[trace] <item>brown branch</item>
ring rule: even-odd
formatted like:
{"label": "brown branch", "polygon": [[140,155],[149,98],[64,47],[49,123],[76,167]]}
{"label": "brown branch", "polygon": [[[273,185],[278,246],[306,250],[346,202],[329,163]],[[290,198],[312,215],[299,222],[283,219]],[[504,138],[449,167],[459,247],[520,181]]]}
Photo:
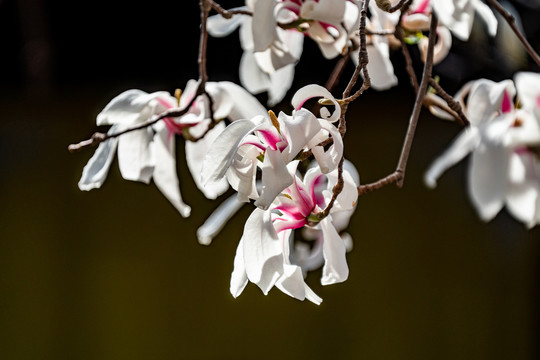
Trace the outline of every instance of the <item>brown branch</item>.
{"label": "brown branch", "polygon": [[445,100],[449,107],[458,115],[457,119],[461,125],[466,126],[470,124],[469,120],[463,112],[461,105],[456,101],[432,78],[429,81],[431,87],[436,91],[439,96]]}
{"label": "brown branch", "polygon": [[130,128],[125,129],[116,133],[108,134],[101,133],[97,132],[92,135],[90,139],[82,141],[77,144],[72,144],[68,146],[68,150],[72,153],[80,151],[89,147],[95,146],[109,139],[114,138],[133,131],[140,130],[147,127],[152,125],[165,118],[170,117],[178,117],[183,115],[188,112],[190,106],[186,106],[184,109],[180,109],[176,108],[170,109],[158,115],[153,118],[139,124]]}
{"label": "brown branch", "polygon": [[394,34],[401,44],[401,50],[403,55],[405,59],[406,66],[406,70],[408,74],[410,79],[411,85],[414,88],[415,96],[418,92],[418,80],[415,73],[413,66],[412,60],[405,40],[404,33],[403,29],[399,23],[397,24]]}
{"label": "brown branch", "polygon": [[516,24],[514,16],[507,11],[503,6],[499,4],[497,0],[488,0],[489,3],[503,16],[506,21],[518,38],[526,50],[535,62],[540,66],[540,57],[536,51],[532,47],[528,41],[518,28]]}
{"label": "brown branch", "polygon": [[332,92],[341,77],[346,65],[348,62],[350,57],[349,55],[349,51],[348,51],[344,54],[343,54],[336,64],[330,76],[325,85],[325,87],[328,91]]}
{"label": "brown branch", "polygon": [[233,17],[235,15],[240,14],[244,15],[253,16],[253,14],[251,11],[243,10],[228,10],[224,9],[221,5],[212,0],[209,1],[213,9],[218,13],[224,18],[229,19]]}
{"label": "brown branch", "polygon": [[[370,0],[365,0],[363,3],[360,15],[360,23],[359,25],[360,39],[359,62],[342,96],[343,100],[347,102],[353,101],[367,89],[370,87],[370,78],[367,70],[367,66],[369,59],[367,51],[366,28],[366,23],[369,1]],[[361,71],[362,71],[364,77],[361,89],[356,92],[353,96],[349,97],[350,94],[357,81]]]}
{"label": "brown branch", "polygon": [[411,150],[416,128],[429,81],[431,78],[433,63],[433,51],[435,43],[435,37],[437,22],[436,14],[432,14],[428,47],[426,60],[424,66],[422,78],[420,86],[409,122],[409,124],[399,160],[396,170],[391,174],[371,184],[363,185],[358,187],[358,191],[359,195],[379,189],[389,184],[396,183],[398,187],[402,187],[408,158]]}
{"label": "brown branch", "polygon": [[342,191],[344,186],[343,173],[343,166],[344,158],[343,155],[338,165],[338,181],[334,186],[332,190],[333,195],[330,201],[324,210],[316,214],[316,216],[319,221],[323,219],[328,216],[337,198]]}

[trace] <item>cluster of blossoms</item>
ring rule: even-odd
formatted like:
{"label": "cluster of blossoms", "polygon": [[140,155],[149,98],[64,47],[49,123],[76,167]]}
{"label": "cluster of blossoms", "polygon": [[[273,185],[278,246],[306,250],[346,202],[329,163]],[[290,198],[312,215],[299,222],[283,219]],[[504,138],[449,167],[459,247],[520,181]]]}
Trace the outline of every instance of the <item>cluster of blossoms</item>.
{"label": "cluster of blossoms", "polygon": [[[443,60],[451,49],[452,35],[461,40],[468,40],[476,13],[486,23],[488,34],[496,35],[497,21],[491,9],[480,0],[400,0],[401,8],[395,8],[397,1],[341,0],[247,0],[244,7],[225,10],[212,0],[202,0],[203,44],[207,35],[226,36],[238,29],[243,53],[238,77],[245,88],[230,82],[207,82],[204,65],[198,81],[189,81],[183,93],[127,91],[114,98],[97,117],[97,125],[112,125],[107,135],[101,134],[99,147],[84,169],[79,185],[81,191],[102,187],[116,152],[121,173],[124,179],[149,183],[151,179],[182,216],[189,216],[191,209],[182,199],[176,168],[176,135],[184,138],[186,160],[196,185],[208,199],[216,199],[231,187],[237,193],[224,201],[197,231],[200,244],[209,244],[225,224],[243,204],[252,203],[255,208],[247,220],[236,253],[230,286],[231,295],[238,296],[249,282],[256,284],[265,294],[274,286],[294,298],[320,304],[322,299],[304,282],[308,272],[322,267],[321,285],[329,285],[345,281],[349,274],[345,253],[352,248],[352,237],[344,232],[354,212],[359,194],[402,180],[405,165],[401,160],[395,173],[375,183],[361,186],[358,173],[352,163],[344,158],[344,137],[347,107],[359,96],[351,96],[349,87],[338,100],[326,88],[312,84],[297,90],[291,101],[293,109],[290,114],[269,112],[253,95],[268,91],[268,105],[273,106],[282,100],[293,83],[295,66],[300,59],[305,36],[315,41],[325,58],[352,59],[357,69],[350,82],[353,87],[359,75],[370,78],[367,83],[380,91],[398,84],[390,57],[391,48],[418,45],[425,68],[415,108],[429,97],[431,101],[428,105],[434,114],[445,119],[458,119],[468,125],[445,153],[435,161],[426,174],[425,183],[432,188],[442,173],[470,153],[469,192],[482,220],[490,220],[505,206],[519,220],[532,227],[540,221],[540,74],[519,72],[513,81],[494,82],[483,79],[470,82],[452,98],[440,88],[438,96],[426,92],[431,76],[431,66]],[[305,104],[312,98],[319,99],[320,110],[312,111]],[[409,131],[401,157],[407,159],[412,136]],[[420,111],[413,111],[412,129]],[[208,16],[212,7],[218,15]],[[294,235],[294,230],[301,231],[301,237]]]}

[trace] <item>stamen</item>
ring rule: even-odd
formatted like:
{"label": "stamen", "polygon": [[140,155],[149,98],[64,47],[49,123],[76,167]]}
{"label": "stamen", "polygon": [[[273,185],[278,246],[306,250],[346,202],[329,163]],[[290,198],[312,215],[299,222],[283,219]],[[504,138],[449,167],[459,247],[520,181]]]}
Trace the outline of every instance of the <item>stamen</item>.
{"label": "stamen", "polygon": [[282,134],[281,133],[280,130],[280,126],[277,118],[275,114],[272,110],[269,110],[268,113],[270,117],[272,123],[275,128],[277,129],[278,133]]}
{"label": "stamen", "polygon": [[175,91],[174,96],[176,98],[177,102],[177,106],[180,107],[180,99],[182,95],[182,90],[177,88]]}

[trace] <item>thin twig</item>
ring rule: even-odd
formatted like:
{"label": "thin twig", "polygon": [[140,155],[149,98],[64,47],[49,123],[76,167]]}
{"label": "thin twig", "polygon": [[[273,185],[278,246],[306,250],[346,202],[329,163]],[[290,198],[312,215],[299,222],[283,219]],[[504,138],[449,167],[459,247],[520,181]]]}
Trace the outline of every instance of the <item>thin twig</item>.
{"label": "thin twig", "polygon": [[389,184],[396,183],[398,187],[402,187],[408,158],[410,153],[418,120],[422,107],[423,100],[425,96],[429,81],[431,77],[433,62],[433,51],[435,43],[435,35],[437,23],[437,18],[435,14],[432,14],[428,47],[426,60],[424,67],[421,83],[410,119],[409,124],[399,160],[396,170],[391,174],[373,183],[359,186],[357,194],[362,195],[368,192],[379,189]]}
{"label": "thin twig", "polygon": [[487,0],[505,19],[524,47],[529,54],[536,63],[540,66],[540,57],[536,51],[532,47],[528,41],[517,26],[513,15],[509,13],[506,9],[495,0]]}
{"label": "thin twig", "polygon": [[400,41],[401,45],[401,50],[403,55],[405,59],[406,66],[406,70],[409,76],[410,81],[416,95],[418,92],[418,81],[413,66],[412,60],[405,40],[404,33],[403,29],[399,23],[395,29],[394,36]]}
{"label": "thin twig", "polygon": [[68,146],[68,150],[72,153],[80,151],[89,147],[95,146],[109,139],[117,137],[130,132],[143,129],[152,125],[165,118],[170,117],[178,117],[183,115],[188,112],[190,106],[187,106],[183,109],[173,108],[166,111],[146,121],[129,128],[123,130],[116,133],[108,134],[101,133],[97,132],[92,135],[90,139],[82,141],[76,144],[72,144]]}
{"label": "thin twig", "polygon": [[456,101],[432,78],[429,81],[430,86],[434,89],[441,98],[446,101],[448,105],[452,110],[458,114],[457,120],[464,126],[468,126],[470,123],[468,119],[464,113],[460,104]]}
{"label": "thin twig", "polygon": [[244,15],[253,16],[253,14],[251,11],[243,10],[228,10],[224,9],[221,5],[212,0],[210,0],[211,5],[213,9],[217,12],[224,18],[229,19],[233,17],[235,15],[240,14]]}
{"label": "thin twig", "polygon": [[[360,15],[360,23],[359,27],[360,37],[359,61],[354,73],[350,80],[348,85],[343,93],[342,97],[345,102],[350,102],[354,100],[370,87],[371,83],[367,67],[369,60],[367,49],[366,30],[366,22],[369,4],[369,0],[365,0],[363,3]],[[361,71],[363,74],[363,82],[361,87],[354,95],[349,97],[350,94],[357,81]]]}

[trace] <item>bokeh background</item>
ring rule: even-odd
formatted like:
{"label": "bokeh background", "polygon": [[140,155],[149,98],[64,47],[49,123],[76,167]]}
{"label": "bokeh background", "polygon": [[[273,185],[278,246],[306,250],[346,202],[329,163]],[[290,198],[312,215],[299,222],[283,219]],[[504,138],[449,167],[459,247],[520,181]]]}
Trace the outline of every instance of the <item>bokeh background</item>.
{"label": "bokeh background", "polygon": [[[104,188],[86,193],[78,191],[77,180],[94,150],[69,155],[67,145],[89,137],[95,130],[95,116],[110,99],[126,89],[138,88],[149,91],[182,89],[188,79],[197,77],[198,1],[104,1],[80,2],[33,0],[1,0],[0,5],[0,293],[0,359],[376,359],[534,359],[539,358],[540,228],[528,230],[503,211],[488,225],[479,221],[465,190],[466,160],[447,172],[435,190],[426,190],[421,176],[434,158],[444,150],[460,130],[457,124],[441,121],[424,112],[421,116],[403,190],[392,187],[361,197],[349,230],[354,239],[354,250],[348,255],[350,277],[345,283],[322,288],[319,283],[320,272],[311,273],[306,281],[324,300],[321,306],[295,300],[274,289],[266,297],[251,283],[237,300],[228,291],[235,250],[250,208],[244,207],[209,248],[197,244],[195,230],[218,204],[209,202],[195,189],[184,159],[182,141],[178,141],[178,166],[184,198],[193,208],[192,217],[183,220],[155,187],[124,181],[114,163]],[[390,91],[365,93],[350,110],[345,154],[358,168],[363,182],[375,181],[395,168],[413,102],[399,52],[393,56],[401,85]],[[511,37],[485,38],[481,22],[470,43],[457,43],[451,55],[434,69],[452,94],[462,82],[482,76],[501,81],[520,69],[539,70],[514,45]],[[209,40],[208,67],[211,80],[238,81],[237,68],[241,53],[236,33],[227,38]],[[324,60],[313,43],[307,41],[293,88],[313,82],[324,83],[335,62]],[[540,49],[540,30],[538,1],[511,1],[522,20],[523,27],[536,49]],[[222,1],[225,7],[241,5],[242,1]],[[348,66],[340,91],[353,68]],[[286,101],[279,109],[290,111]]]}

